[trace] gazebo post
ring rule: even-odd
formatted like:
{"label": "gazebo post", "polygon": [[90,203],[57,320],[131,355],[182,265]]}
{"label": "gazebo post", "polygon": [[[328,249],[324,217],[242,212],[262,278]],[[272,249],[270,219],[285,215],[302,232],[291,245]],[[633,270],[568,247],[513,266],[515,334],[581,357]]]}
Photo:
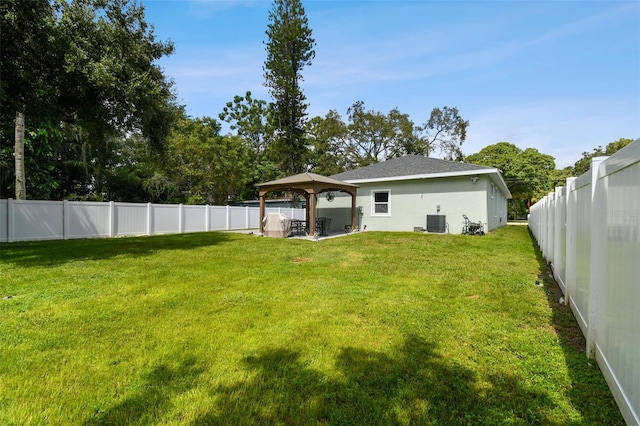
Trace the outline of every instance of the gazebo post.
{"label": "gazebo post", "polygon": [[264,234],[264,222],[263,222],[265,214],[265,199],[266,191],[260,191],[259,194],[259,215],[260,213],[259,222],[259,234],[262,235]]}
{"label": "gazebo post", "polygon": [[308,225],[310,222],[310,199],[309,195],[305,190],[304,194],[305,200],[305,220]]}
{"label": "gazebo post", "polygon": [[309,197],[308,209],[307,212],[309,216],[308,229],[309,230],[308,234],[311,238],[315,234],[316,212],[316,193],[312,190],[308,193]]}

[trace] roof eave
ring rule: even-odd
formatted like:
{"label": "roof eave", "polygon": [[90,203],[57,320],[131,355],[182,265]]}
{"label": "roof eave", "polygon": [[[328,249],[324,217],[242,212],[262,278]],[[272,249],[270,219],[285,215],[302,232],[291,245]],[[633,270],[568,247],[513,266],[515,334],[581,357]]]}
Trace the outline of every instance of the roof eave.
{"label": "roof eave", "polygon": [[415,180],[439,178],[454,177],[468,176],[483,175],[496,176],[495,181],[505,195],[507,199],[511,199],[512,195],[503,179],[499,169],[495,168],[489,168],[485,169],[469,170],[454,172],[447,172],[412,175],[385,177],[358,179],[345,179],[342,181],[354,184],[358,184],[382,182],[387,182],[411,180]]}
{"label": "roof eave", "polygon": [[343,179],[344,182],[355,184],[365,183],[384,182],[394,181],[413,180],[462,176],[469,176],[483,174],[499,173],[498,169],[480,169],[476,170],[469,170],[454,172],[448,172],[434,173],[411,175],[384,177],[357,179]]}

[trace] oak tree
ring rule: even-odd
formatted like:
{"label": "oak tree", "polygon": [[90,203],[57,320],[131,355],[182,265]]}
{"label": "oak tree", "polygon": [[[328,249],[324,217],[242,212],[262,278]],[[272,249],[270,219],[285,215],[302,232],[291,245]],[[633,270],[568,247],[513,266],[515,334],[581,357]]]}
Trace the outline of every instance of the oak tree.
{"label": "oak tree", "polygon": [[317,116],[312,118],[307,122],[306,131],[311,152],[309,159],[310,171],[327,176],[339,173],[345,171],[349,165],[345,150],[348,138],[348,128],[336,110],[331,110],[323,117]]}
{"label": "oak tree", "polygon": [[429,119],[420,129],[422,131],[422,135],[419,147],[416,151],[420,151],[425,155],[433,155],[438,148],[440,154],[447,160],[458,160],[462,159],[462,155],[461,146],[466,139],[466,130],[470,123],[461,117],[457,108],[444,106],[443,108],[434,108],[431,112]]}
{"label": "oak tree", "polygon": [[508,142],[501,142],[487,146],[477,153],[467,156],[465,162],[492,167],[501,170],[504,180],[513,197],[509,203],[510,213],[514,206],[527,206],[541,198],[554,188],[555,181],[552,176],[555,170],[555,161],[552,156],[544,154],[533,148],[527,148],[523,150]]}
{"label": "oak tree", "polygon": [[[173,43],[156,40],[153,29],[145,20],[144,8],[136,2],[125,0],[103,1],[99,0],[41,1],[8,0],[1,3],[2,25],[1,73],[3,77],[0,101],[3,105],[0,141],[0,172],[2,189],[10,189],[6,177],[15,173],[7,168],[8,141],[13,140],[15,132],[7,128],[8,116],[25,116],[25,144],[31,134],[61,135],[61,138],[31,138],[32,146],[25,145],[26,184],[31,186],[30,174],[55,167],[56,182],[51,182],[50,192],[53,198],[67,198],[77,191],[80,197],[99,197],[105,190],[107,170],[120,144],[113,142],[137,133],[151,146],[162,149],[177,111],[171,82],[154,61],[173,52]],[[36,144],[47,140],[51,155],[47,156],[54,163],[30,161],[34,155],[48,147]]]}

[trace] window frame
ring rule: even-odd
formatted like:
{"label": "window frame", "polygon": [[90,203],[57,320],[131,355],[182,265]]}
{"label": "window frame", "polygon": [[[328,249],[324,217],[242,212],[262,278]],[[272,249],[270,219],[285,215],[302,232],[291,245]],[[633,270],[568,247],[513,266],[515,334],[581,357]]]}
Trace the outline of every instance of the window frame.
{"label": "window frame", "polygon": [[[371,216],[384,217],[391,217],[391,193],[390,189],[376,189],[371,191]],[[387,193],[387,202],[375,202],[375,196],[379,193]],[[387,205],[387,213],[376,213],[376,205]]]}

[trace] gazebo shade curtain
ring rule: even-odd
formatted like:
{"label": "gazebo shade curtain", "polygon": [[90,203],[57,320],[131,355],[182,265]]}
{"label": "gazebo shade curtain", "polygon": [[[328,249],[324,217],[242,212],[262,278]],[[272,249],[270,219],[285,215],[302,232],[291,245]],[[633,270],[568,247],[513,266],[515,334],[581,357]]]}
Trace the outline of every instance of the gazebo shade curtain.
{"label": "gazebo shade curtain", "polygon": [[[355,229],[356,223],[356,198],[358,186],[317,174],[307,172],[255,185],[259,188],[260,206],[260,234],[264,234],[264,229],[262,220],[265,215],[265,195],[270,192],[288,191],[297,193],[305,197],[307,206],[306,213],[306,221],[310,224],[315,224],[316,217],[316,197],[319,193],[328,191],[343,192],[350,194],[352,198],[351,221],[351,229]],[[311,225],[307,228],[311,237],[315,232],[315,226]]]}

